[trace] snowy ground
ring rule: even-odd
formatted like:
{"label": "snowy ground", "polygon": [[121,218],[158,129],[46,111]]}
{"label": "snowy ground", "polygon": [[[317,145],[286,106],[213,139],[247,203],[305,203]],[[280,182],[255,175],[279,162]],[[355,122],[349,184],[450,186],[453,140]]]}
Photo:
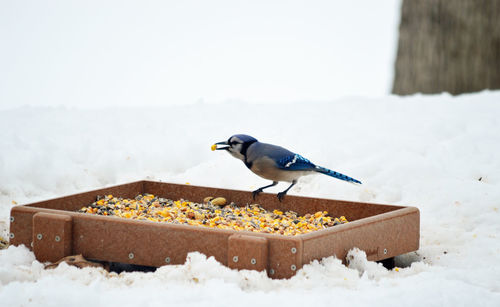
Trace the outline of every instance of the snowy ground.
{"label": "snowy ground", "polygon": [[[21,204],[91,189],[145,178],[165,181],[250,190],[268,183],[246,170],[245,165],[223,152],[210,152],[210,145],[237,133],[247,133],[265,142],[276,143],[302,154],[317,163],[362,180],[363,186],[354,186],[322,175],[305,177],[289,194],[416,206],[421,210],[421,250],[396,258],[399,269],[389,271],[366,259],[361,252],[354,251],[356,262],[351,268],[344,267],[338,259],[330,258],[307,265],[290,280],[270,280],[262,273],[230,270],[200,254],[191,254],[184,265],[163,267],[153,273],[134,273],[110,274],[98,269],[78,269],[64,265],[54,270],[45,270],[24,247],[12,247],[0,251],[0,301],[2,306],[36,305],[59,306],[143,305],[148,306],[173,305],[199,306],[323,305],[376,306],[392,305],[435,306],[500,306],[500,158],[500,91],[452,97],[448,95],[401,97],[388,96],[376,99],[344,99],[329,103],[315,103],[262,105],[245,103],[199,104],[180,107],[91,109],[26,107],[0,111],[0,236],[7,237],[9,212],[14,202]],[[276,193],[286,186],[282,184],[270,190]]]}

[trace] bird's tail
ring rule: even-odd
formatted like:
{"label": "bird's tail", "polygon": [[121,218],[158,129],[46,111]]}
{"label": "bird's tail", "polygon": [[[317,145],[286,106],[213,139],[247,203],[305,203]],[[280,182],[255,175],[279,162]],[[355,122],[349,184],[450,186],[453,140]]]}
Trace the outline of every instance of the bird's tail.
{"label": "bird's tail", "polygon": [[315,171],[332,177],[349,182],[358,183],[356,184],[361,184],[361,182],[360,181],[343,174],[331,170],[320,166],[316,166]]}

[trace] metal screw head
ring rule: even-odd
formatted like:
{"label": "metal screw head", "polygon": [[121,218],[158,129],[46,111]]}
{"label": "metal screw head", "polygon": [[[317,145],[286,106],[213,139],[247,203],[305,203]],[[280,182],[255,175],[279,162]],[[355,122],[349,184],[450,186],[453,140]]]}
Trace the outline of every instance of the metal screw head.
{"label": "metal screw head", "polygon": [[291,270],[294,271],[296,270],[296,265],[292,264],[291,266]]}
{"label": "metal screw head", "polygon": [[234,256],[233,258],[233,262],[237,263],[238,261],[238,256]]}
{"label": "metal screw head", "polygon": [[251,262],[251,264],[255,265],[256,263],[256,259],[254,258],[252,258],[250,262]]}
{"label": "metal screw head", "polygon": [[36,236],[38,240],[41,240],[43,237],[43,235],[39,233],[40,234],[36,234],[38,235]]}
{"label": "metal screw head", "polygon": [[10,239],[13,239],[15,237],[14,233],[10,233],[9,235]]}
{"label": "metal screw head", "polygon": [[55,239],[55,241],[58,242],[60,242],[61,239],[59,235],[58,237],[56,234]]}
{"label": "metal screw head", "polygon": [[134,254],[133,253],[129,253],[128,257],[130,258],[128,259],[133,259],[134,258]]}
{"label": "metal screw head", "polygon": [[298,250],[294,247],[293,248],[292,246],[291,251],[294,255],[297,251]]}
{"label": "metal screw head", "polygon": [[274,269],[270,269],[269,273],[270,275],[274,275],[275,272]]}
{"label": "metal screw head", "polygon": [[165,260],[165,261],[167,264],[170,263],[171,260],[170,257],[166,257]]}
{"label": "metal screw head", "polygon": [[386,253],[388,252],[386,248],[384,248],[384,252],[383,250],[384,254],[388,254]]}
{"label": "metal screw head", "polygon": [[16,220],[15,219],[12,215],[10,218],[10,222],[12,223]]}

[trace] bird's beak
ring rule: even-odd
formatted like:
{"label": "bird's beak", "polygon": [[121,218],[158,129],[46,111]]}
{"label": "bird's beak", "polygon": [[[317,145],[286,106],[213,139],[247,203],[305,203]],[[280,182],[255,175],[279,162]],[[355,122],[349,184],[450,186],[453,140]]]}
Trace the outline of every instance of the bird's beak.
{"label": "bird's beak", "polygon": [[[226,150],[231,147],[229,146],[228,145],[227,141],[222,141],[224,142],[220,142],[216,143],[211,147],[212,151],[219,150]],[[227,146],[223,146],[219,147],[219,145],[225,145]]]}

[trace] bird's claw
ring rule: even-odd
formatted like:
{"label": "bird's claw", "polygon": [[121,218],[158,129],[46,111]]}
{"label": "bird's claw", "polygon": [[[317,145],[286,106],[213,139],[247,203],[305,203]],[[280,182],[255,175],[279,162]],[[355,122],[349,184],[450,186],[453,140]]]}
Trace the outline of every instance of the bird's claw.
{"label": "bird's claw", "polygon": [[279,192],[277,195],[278,200],[281,202],[284,198],[286,194],[286,192]]}
{"label": "bird's claw", "polygon": [[264,191],[260,188],[252,192],[253,201],[254,200],[255,200],[258,195],[262,192]]}

